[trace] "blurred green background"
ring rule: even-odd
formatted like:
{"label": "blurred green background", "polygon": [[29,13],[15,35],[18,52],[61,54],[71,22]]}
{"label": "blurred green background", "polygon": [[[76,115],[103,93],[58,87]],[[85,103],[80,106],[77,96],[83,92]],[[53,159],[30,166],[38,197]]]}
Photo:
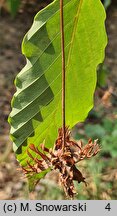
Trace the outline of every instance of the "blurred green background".
{"label": "blurred green background", "polygon": [[[25,64],[25,59],[21,53],[21,42],[25,33],[30,27],[32,23],[34,15],[41,9],[51,2],[51,0],[0,0],[0,199],[41,199],[67,199],[65,196],[58,183],[58,173],[52,172],[47,175],[36,187],[34,192],[30,193],[29,194],[27,181],[22,172],[17,169],[19,166],[15,158],[15,156],[12,150],[12,144],[9,138],[9,127],[7,120],[10,110],[10,101],[15,91],[13,82],[16,75]],[[117,0],[104,0],[103,3],[107,11],[107,16],[106,25],[109,42],[106,51],[106,57],[104,63],[98,67],[97,71],[98,79],[95,97],[95,108],[90,112],[86,121],[75,126],[72,131],[72,135],[76,140],[81,139],[86,143],[91,136],[93,140],[98,139],[101,146],[101,151],[94,159],[82,161],[78,164],[79,170],[81,170],[88,184],[87,188],[83,183],[79,184],[75,183],[78,193],[75,198],[78,199],[117,199],[117,87],[117,33]]]}

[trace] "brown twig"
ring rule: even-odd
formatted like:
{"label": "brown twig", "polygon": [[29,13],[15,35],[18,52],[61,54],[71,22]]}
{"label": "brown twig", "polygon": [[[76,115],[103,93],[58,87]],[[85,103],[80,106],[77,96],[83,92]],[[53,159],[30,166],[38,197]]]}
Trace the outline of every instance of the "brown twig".
{"label": "brown twig", "polygon": [[63,144],[62,148],[64,152],[65,142],[65,53],[64,38],[64,22],[63,7],[63,0],[60,0],[60,24],[61,38],[61,42],[62,58],[62,121],[63,137]]}

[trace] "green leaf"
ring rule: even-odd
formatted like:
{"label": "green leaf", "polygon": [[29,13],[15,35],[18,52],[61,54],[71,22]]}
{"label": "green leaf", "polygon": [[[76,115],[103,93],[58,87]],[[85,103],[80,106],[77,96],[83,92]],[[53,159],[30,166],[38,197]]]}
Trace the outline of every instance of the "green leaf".
{"label": "green leaf", "polygon": [[10,11],[13,17],[15,17],[16,14],[19,8],[20,4],[20,0],[7,0],[7,1],[9,8]]}
{"label": "green leaf", "polygon": [[[35,16],[33,24],[31,28],[24,38],[22,46],[22,52],[26,57],[27,61],[26,65],[18,75],[15,81],[17,90],[12,101],[12,111],[9,118],[9,121],[11,125],[11,136],[14,143],[14,149],[17,153],[17,157],[22,165],[26,165],[27,158],[26,149],[30,143],[34,143],[35,146],[39,146],[40,143],[45,142],[46,147],[52,147],[57,136],[58,128],[62,126],[61,111],[61,92],[62,88],[61,79],[61,59],[60,26],[60,19],[59,0],[56,0],[40,12]],[[100,0],[64,0],[64,15],[65,37],[66,69],[66,124],[71,128],[78,122],[84,121],[88,113],[93,106],[93,97],[96,84],[96,71],[97,65],[103,61],[104,57],[104,51],[107,41],[104,22],[105,20],[105,12]]]}
{"label": "green leaf", "polygon": [[38,174],[33,174],[33,176],[27,176],[29,179],[28,183],[28,187],[30,192],[33,190],[34,190],[35,186],[39,181],[39,180],[45,176],[50,170],[51,169],[46,169],[48,170],[45,170]]}

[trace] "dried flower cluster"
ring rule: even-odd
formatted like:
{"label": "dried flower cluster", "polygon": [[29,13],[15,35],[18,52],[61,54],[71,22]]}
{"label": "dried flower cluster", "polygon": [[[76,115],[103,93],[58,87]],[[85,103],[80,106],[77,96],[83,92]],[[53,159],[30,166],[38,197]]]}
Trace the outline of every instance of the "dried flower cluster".
{"label": "dried flower cluster", "polygon": [[34,164],[32,166],[27,160],[27,167],[23,169],[25,173],[25,174],[32,175],[35,173],[39,173],[49,168],[53,170],[59,170],[59,180],[64,189],[65,193],[72,198],[76,192],[74,186],[74,182],[72,181],[77,181],[78,183],[83,182],[86,184],[85,179],[80,171],[77,169],[75,164],[82,160],[86,158],[91,158],[91,157],[96,155],[100,150],[100,148],[95,139],[94,144],[90,138],[88,142],[84,147],[82,141],[78,141],[78,142],[75,141],[70,139],[71,134],[67,127],[66,126],[65,135],[65,145],[63,150],[62,146],[63,148],[63,135],[62,128],[60,128],[58,134],[58,138],[56,141],[53,149],[49,149],[47,148],[42,144],[41,146],[42,152],[32,144],[30,144],[29,149],[31,150],[41,157],[43,159],[34,158],[31,153],[27,150],[29,157],[33,160]]}

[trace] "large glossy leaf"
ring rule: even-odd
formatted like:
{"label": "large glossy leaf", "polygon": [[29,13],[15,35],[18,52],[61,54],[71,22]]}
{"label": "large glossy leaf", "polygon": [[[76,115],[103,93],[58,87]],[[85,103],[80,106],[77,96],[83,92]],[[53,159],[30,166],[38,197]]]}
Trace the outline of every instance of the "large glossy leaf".
{"label": "large glossy leaf", "polygon": [[[22,52],[26,57],[27,61],[26,65],[18,75],[15,82],[17,89],[12,102],[12,106],[13,108],[9,118],[9,121],[11,125],[11,136],[14,143],[14,150],[17,151],[17,157],[21,164],[25,166],[27,158],[26,149],[29,144],[33,143],[37,146],[44,141],[47,147],[52,146],[57,136],[57,132],[62,123],[61,119],[61,56],[60,35],[59,0],[55,0],[55,1],[35,16],[34,22],[31,28],[24,38],[22,46]],[[88,113],[93,106],[93,96],[96,84],[96,71],[97,65],[103,61],[104,55],[104,51],[107,41],[104,24],[105,16],[105,12],[101,3],[100,0],[64,0],[64,16],[65,38],[66,68],[66,123],[71,128],[78,122],[84,121]]]}

